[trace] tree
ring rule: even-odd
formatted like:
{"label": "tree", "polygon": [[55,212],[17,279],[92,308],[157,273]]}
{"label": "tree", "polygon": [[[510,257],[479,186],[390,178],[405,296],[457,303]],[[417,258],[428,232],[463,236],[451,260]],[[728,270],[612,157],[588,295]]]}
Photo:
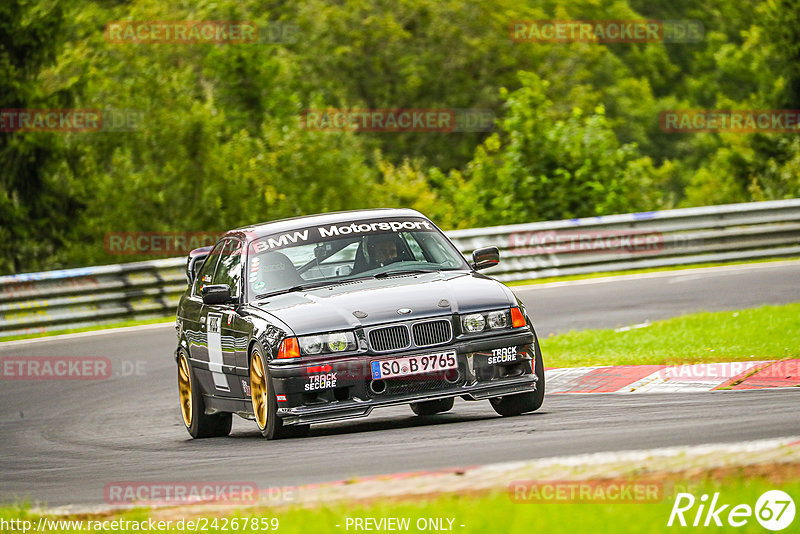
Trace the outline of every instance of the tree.
{"label": "tree", "polygon": [[[63,132],[35,132],[7,131],[0,133],[0,223],[0,272],[17,272],[47,266],[48,261],[62,244],[82,205],[74,174],[77,163],[74,153],[68,149]],[[0,109],[33,109],[68,108],[74,101],[78,81],[73,80],[50,88],[41,83],[41,72],[54,62],[65,37],[64,5],[56,3],[43,4],[20,0],[7,0],[0,3],[0,82]]]}
{"label": "tree", "polygon": [[[522,88],[506,96],[506,113],[499,133],[491,136],[479,147],[464,173],[467,186],[461,194],[454,195],[462,201],[456,211],[470,214],[468,225],[482,226],[589,216],[652,209],[658,205],[661,172],[654,167],[650,159],[641,155],[634,144],[619,144],[601,106],[589,113],[576,108],[566,118],[552,114],[552,103],[546,96],[547,83],[534,74],[522,72],[520,76]],[[459,181],[460,175],[453,175],[455,183]]]}

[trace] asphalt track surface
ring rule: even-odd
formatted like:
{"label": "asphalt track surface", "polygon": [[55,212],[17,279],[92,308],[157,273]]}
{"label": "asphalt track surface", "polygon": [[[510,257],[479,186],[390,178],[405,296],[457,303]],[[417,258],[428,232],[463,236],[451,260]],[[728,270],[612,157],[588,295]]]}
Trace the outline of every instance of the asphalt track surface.
{"label": "asphalt track surface", "polygon": [[[631,395],[605,394],[548,396],[541,411],[514,418],[499,418],[487,402],[457,401],[452,412],[429,418],[415,417],[407,406],[377,410],[367,419],[313,426],[310,438],[264,442],[253,423],[234,417],[233,433],[227,439],[191,440],[183,427],[178,410],[175,366],[171,356],[176,336],[171,326],[153,326],[139,330],[0,344],[0,356],[103,356],[111,359],[114,371],[110,379],[93,381],[0,381],[0,501],[26,500],[51,504],[103,504],[105,484],[136,481],[169,482],[203,481],[256,483],[261,488],[338,480],[353,477],[587,453],[775,438],[800,434],[800,389]],[[515,288],[532,314],[540,335],[569,330],[634,324],[700,310],[737,309],[761,305],[800,302],[800,261],[698,271],[666,273],[644,277]]]}

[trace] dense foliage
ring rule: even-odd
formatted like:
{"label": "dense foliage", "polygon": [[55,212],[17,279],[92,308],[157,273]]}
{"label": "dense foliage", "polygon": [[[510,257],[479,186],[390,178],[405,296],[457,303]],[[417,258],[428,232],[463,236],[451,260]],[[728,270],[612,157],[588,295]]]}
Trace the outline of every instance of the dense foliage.
{"label": "dense foliage", "polygon": [[[800,137],[793,133],[666,133],[659,126],[659,112],[671,109],[800,109],[800,0],[571,1],[561,0],[359,0],[283,2],[261,0],[163,1],[4,0],[0,5],[0,108],[59,108],[135,110],[142,119],[131,131],[71,132],[0,132],[0,272],[7,273],[142,259],[108,255],[102,245],[107,232],[148,231],[217,231],[250,223],[322,211],[387,206],[420,208],[445,229],[800,196]],[[698,19],[706,30],[701,41],[684,43],[523,43],[510,40],[509,22],[521,19],[645,19]],[[403,132],[310,131],[301,124],[302,110],[324,108],[471,108],[492,110],[498,120],[491,132]],[[275,42],[235,44],[142,44],[109,42],[103,32],[110,21],[252,21],[264,29],[280,23],[293,30]]]}

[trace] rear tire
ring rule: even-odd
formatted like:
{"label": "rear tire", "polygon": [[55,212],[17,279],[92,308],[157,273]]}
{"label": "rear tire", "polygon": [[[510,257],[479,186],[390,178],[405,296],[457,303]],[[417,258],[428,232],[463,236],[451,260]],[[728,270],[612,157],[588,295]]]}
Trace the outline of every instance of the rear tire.
{"label": "rear tire", "polygon": [[541,352],[537,338],[534,343],[535,354],[534,363],[534,372],[538,379],[536,383],[536,390],[531,392],[500,397],[490,399],[491,405],[498,414],[505,417],[518,415],[535,411],[539,409],[543,403],[545,392],[545,376]]}
{"label": "rear tire", "polygon": [[205,413],[205,404],[186,354],[185,350],[181,348],[179,352],[178,363],[178,388],[182,419],[187,430],[194,439],[229,436],[232,426],[232,414],[224,413],[209,415]]}
{"label": "rear tire", "polygon": [[435,400],[411,403],[410,406],[414,413],[419,416],[428,416],[449,411],[454,405],[454,398],[449,398],[439,399]]}
{"label": "rear tire", "polygon": [[250,376],[252,404],[255,416],[256,423],[263,437],[269,440],[291,437],[304,437],[308,435],[311,425],[304,425],[284,426],[282,419],[277,416],[277,399],[269,373],[269,369],[263,356],[263,351],[257,344],[251,352],[250,365]]}

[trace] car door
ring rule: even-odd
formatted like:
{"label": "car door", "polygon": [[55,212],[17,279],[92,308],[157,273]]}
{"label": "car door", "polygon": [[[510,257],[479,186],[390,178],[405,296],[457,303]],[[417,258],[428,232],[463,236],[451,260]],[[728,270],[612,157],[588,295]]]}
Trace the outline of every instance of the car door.
{"label": "car door", "polygon": [[251,324],[238,314],[243,293],[242,279],[243,257],[241,240],[229,237],[225,242],[211,282],[215,285],[227,285],[230,289],[234,303],[230,304],[203,305],[201,317],[205,316],[206,333],[208,344],[208,354],[209,370],[212,374],[213,386],[219,394],[240,398],[249,393],[249,379],[247,365],[247,345]]}
{"label": "car door", "polygon": [[183,331],[187,342],[191,362],[202,385],[202,391],[209,391],[209,384],[211,380],[208,374],[208,363],[209,359],[205,312],[202,300],[202,288],[212,283],[213,276],[222,253],[224,244],[221,240],[212,250],[204,261],[196,277],[189,296],[182,301],[181,319]]}

